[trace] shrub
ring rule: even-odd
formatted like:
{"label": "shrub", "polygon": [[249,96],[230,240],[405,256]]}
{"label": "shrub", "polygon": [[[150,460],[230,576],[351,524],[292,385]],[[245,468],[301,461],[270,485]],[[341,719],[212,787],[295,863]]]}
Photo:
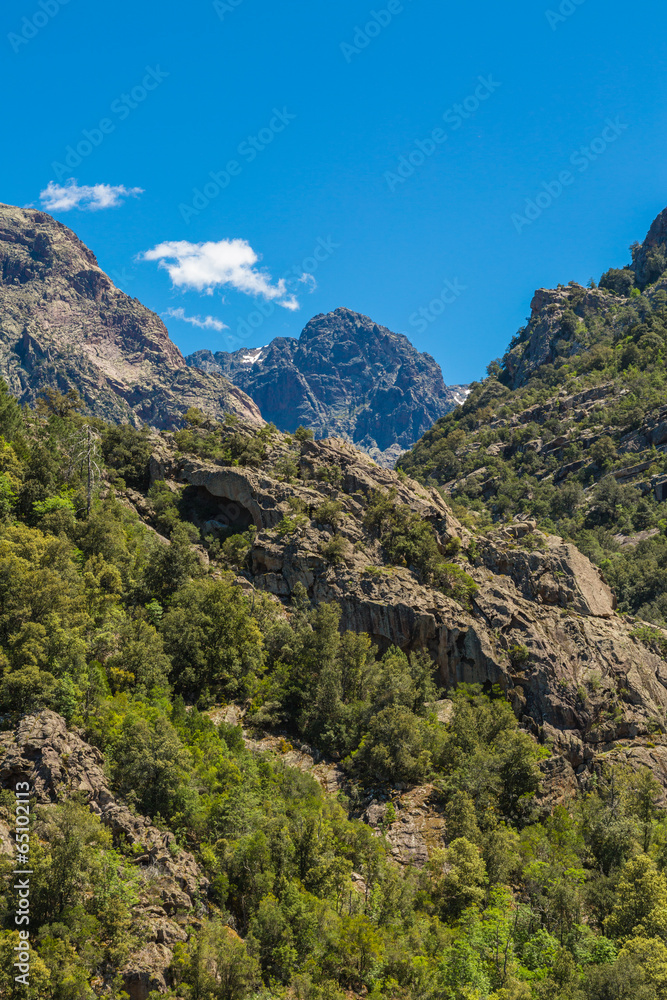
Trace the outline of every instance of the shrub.
{"label": "shrub", "polygon": [[103,456],[107,467],[115,472],[117,477],[122,478],[128,486],[140,490],[147,489],[149,481],[149,462],[153,449],[148,427],[139,430],[128,424],[106,428],[102,435],[101,446]]}
{"label": "shrub", "polygon": [[477,585],[471,576],[458,566],[441,561],[434,570],[434,584],[446,594],[465,605],[469,605],[478,589]]}
{"label": "shrub", "polygon": [[509,648],[508,653],[510,660],[513,665],[525,664],[529,659],[530,655],[527,647],[521,644],[517,644]]}
{"label": "shrub", "polygon": [[392,706],[383,710],[371,720],[368,733],[363,739],[359,747],[348,759],[347,766],[364,784],[372,784],[378,781],[389,782],[404,782],[408,784],[418,784],[427,778],[431,765],[431,757],[428,747],[427,725],[407,709],[399,706]]}
{"label": "shrub", "polygon": [[621,269],[614,269],[612,268],[602,275],[599,285],[600,288],[605,289],[616,295],[626,297],[630,295],[635,283],[635,279],[634,272],[627,268]]}
{"label": "shrub", "polygon": [[335,565],[343,563],[349,554],[351,546],[348,540],[341,535],[335,535],[320,547],[320,551],[323,556],[330,564]]}
{"label": "shrub", "polygon": [[339,501],[326,500],[316,508],[313,515],[313,520],[320,524],[328,524],[337,529],[342,519],[342,505]]}

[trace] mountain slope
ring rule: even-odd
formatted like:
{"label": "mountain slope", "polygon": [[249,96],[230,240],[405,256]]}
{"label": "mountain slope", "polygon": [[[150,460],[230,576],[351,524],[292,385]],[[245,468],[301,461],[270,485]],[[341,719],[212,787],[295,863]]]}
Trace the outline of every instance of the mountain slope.
{"label": "mountain slope", "polygon": [[518,515],[534,518],[545,528],[572,540],[601,567],[618,596],[620,609],[660,624],[667,622],[667,540],[665,533],[667,486],[667,311],[666,210],[655,220],[644,243],[633,245],[633,264],[606,272],[598,287],[584,288],[575,283],[535,292],[530,321],[512,342],[501,362],[491,366],[492,376],[475,387],[463,406],[433,427],[400,463],[408,473],[436,485],[483,522],[500,522]]}
{"label": "mountain slope", "polygon": [[331,313],[318,315],[309,322],[298,339],[276,338],[266,347],[240,350],[232,353],[200,351],[186,358],[189,365],[211,373],[220,372],[251,396],[260,408],[264,417],[283,431],[292,432],[301,424],[314,430],[317,437],[342,436],[352,441],[382,464],[389,465],[440,417],[465,398],[465,387],[445,387],[440,368],[430,355],[419,353],[404,335],[395,334],[360,314],[340,307]]}
{"label": "mountain slope", "polygon": [[255,423],[262,423],[258,408],[243,392],[219,375],[206,376],[188,366],[158,316],[116,288],[97,263],[95,256],[69,229],[43,212],[0,205],[0,374],[21,402],[33,402],[44,388],[51,385],[62,390],[77,389],[91,412],[115,421],[144,421],[159,427],[178,426],[183,413],[194,404],[217,418],[230,411]]}
{"label": "mountain slope", "polygon": [[[212,558],[228,558],[255,595],[266,591],[283,602],[310,599],[318,609],[333,602],[340,610],[340,629],[367,635],[382,653],[395,647],[412,656],[426,651],[447,690],[463,682],[503,691],[523,726],[564,758],[559,781],[571,787],[599,762],[600,744],[618,753],[618,759],[651,766],[662,781],[667,773],[667,744],[662,736],[667,700],[667,631],[656,629],[650,635],[616,612],[616,600],[600,572],[573,546],[530,520],[492,527],[477,525],[464,509],[465,527],[438,491],[376,464],[346,442],[337,439],[299,441],[266,428],[254,435],[255,447],[224,454],[237,437],[233,428],[208,426],[179,431],[171,442],[166,434],[151,460],[151,474],[156,481],[166,480],[165,494],[200,531]],[[268,703],[260,713],[263,723],[285,720],[269,685]],[[329,749],[345,750],[331,727],[326,728]],[[329,689],[317,689],[322,705],[331,706]],[[300,731],[309,744],[315,732]],[[308,681],[300,678],[300,698]]]}

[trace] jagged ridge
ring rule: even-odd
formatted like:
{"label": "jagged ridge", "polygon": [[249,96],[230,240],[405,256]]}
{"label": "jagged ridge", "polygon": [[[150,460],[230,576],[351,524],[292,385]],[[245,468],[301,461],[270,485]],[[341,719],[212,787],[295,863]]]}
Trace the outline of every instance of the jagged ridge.
{"label": "jagged ridge", "polygon": [[208,376],[188,367],[158,316],[116,288],[97,263],[94,254],[66,227],[43,212],[0,205],[0,374],[20,401],[33,403],[44,388],[77,389],[91,413],[115,421],[146,422],[160,428],[179,426],[183,412],[194,404],[216,418],[230,411],[252,422],[261,424],[261,416],[255,404],[239,389],[218,373]]}
{"label": "jagged ridge", "polygon": [[276,338],[266,347],[227,352],[198,351],[186,359],[188,364],[212,373],[221,372],[251,396],[260,407],[264,417],[285,432],[292,432],[301,424],[314,430],[317,437],[343,436],[371,455],[380,464],[391,465],[402,451],[410,447],[433,423],[465,398],[467,387],[445,387],[440,367],[430,355],[418,352],[404,335],[396,334],[360,314],[341,307],[332,313],[316,315],[306,326],[298,339]]}

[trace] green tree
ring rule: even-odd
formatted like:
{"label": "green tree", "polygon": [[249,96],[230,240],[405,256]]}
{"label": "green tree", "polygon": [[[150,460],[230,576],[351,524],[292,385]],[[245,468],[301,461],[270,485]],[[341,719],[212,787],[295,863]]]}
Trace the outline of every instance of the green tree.
{"label": "green tree", "polygon": [[191,582],[175,594],[171,606],[162,619],[161,629],[166,651],[172,662],[172,679],[178,691],[196,697],[208,692],[213,696],[241,697],[248,691],[251,678],[261,676],[265,657],[262,634],[257,621],[252,615],[249,600],[228,576],[218,581],[202,580]]}
{"label": "green tree", "polygon": [[635,935],[647,937],[667,931],[667,878],[658,870],[654,860],[643,854],[627,861],[622,870],[616,893],[616,901],[611,914],[605,924],[606,932],[615,937],[627,940],[630,936]]}
{"label": "green tree", "polygon": [[429,734],[426,724],[415,716],[412,711],[398,706],[393,706],[384,709],[371,719],[368,730],[359,747],[351,756],[349,764],[354,774],[367,785],[377,782],[404,782],[415,786],[427,778],[431,765],[431,754],[429,748]]}
{"label": "green tree", "polygon": [[469,908],[479,906],[484,899],[487,876],[483,860],[479,848],[462,836],[452,842],[447,849],[440,849],[434,852],[427,866],[433,899],[439,906],[443,917],[458,918]]}
{"label": "green tree", "polygon": [[190,806],[192,802],[190,779],[191,758],[170,722],[162,714],[155,714],[149,723],[148,719],[129,714],[124,718],[118,740],[113,752],[113,771],[115,781],[121,793],[142,812],[150,816],[160,815],[167,819]]}

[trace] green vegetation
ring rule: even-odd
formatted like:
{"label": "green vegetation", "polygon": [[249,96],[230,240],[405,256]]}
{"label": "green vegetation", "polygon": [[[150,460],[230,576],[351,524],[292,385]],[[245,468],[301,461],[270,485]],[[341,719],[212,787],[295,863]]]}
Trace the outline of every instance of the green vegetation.
{"label": "green vegetation", "polygon": [[[449,562],[440,552],[433,527],[418,514],[406,506],[396,503],[396,490],[384,494],[376,493],[368,505],[364,520],[365,527],[377,534],[383,547],[387,560],[394,565],[402,565],[414,570],[422,582],[440,589],[463,604],[469,603],[477,588],[472,578],[461,568]],[[451,549],[451,556],[458,552],[458,539]]]}
{"label": "green vegetation", "polygon": [[[177,447],[181,452],[195,455],[222,465],[259,467],[266,461],[272,440],[276,434],[276,427],[269,423],[255,432],[237,428],[237,420],[230,416],[222,423],[218,423],[207,417],[199,409],[192,407],[185,414],[186,427],[176,432],[174,438]],[[291,471],[292,465],[288,464],[287,469]],[[285,475],[285,470],[280,474]]]}
{"label": "green vegetation", "polygon": [[[102,478],[91,486],[80,443],[88,439],[86,418],[57,397],[39,411],[22,413],[6,394],[0,396],[0,470],[5,486],[0,521],[0,706],[7,729],[23,714],[52,707],[102,752],[112,790],[194,854],[212,886],[191,918],[190,939],[174,944],[171,997],[181,1000],[341,1000],[352,995],[387,1000],[662,1000],[667,988],[667,822],[652,775],[609,765],[592,777],[587,795],[555,809],[540,796],[541,764],[550,751],[521,729],[501,692],[462,685],[453,693],[449,723],[437,721],[434,667],[427,654],[376,650],[367,635],[340,632],[340,608],[329,604],[311,607],[304,589],[296,587],[289,613],[267,595],[243,591],[227,568],[244,563],[254,533],[241,531],[209,549],[210,565],[203,566],[191,542],[199,539],[176,496],[164,485],[151,488],[147,502],[169,543],[147,528],[117,493],[122,482],[146,490],[147,436],[141,432],[94,425],[101,438]],[[121,970],[148,937],[136,913],[143,882],[132,847],[117,841],[75,794],[66,802],[33,810],[33,1000],[124,1000]],[[282,753],[252,753],[238,727],[211,721],[210,706],[233,701],[247,709],[243,725],[261,727],[307,743],[340,764],[349,780],[348,797],[327,795],[312,777],[286,765]],[[450,557],[436,552],[432,530],[390,498],[377,496],[367,508],[367,521],[395,563],[403,562],[442,586]],[[389,838],[407,808],[400,791],[425,782],[447,828],[423,869],[398,867]],[[0,902],[0,996],[23,997],[13,983],[12,859],[3,854]],[[378,831],[354,818],[371,799],[382,808]],[[0,820],[12,825],[13,795],[0,795]],[[333,528],[341,510],[329,503],[318,516]],[[522,664],[528,651],[517,645],[510,654]]]}
{"label": "green vegetation", "polygon": [[[667,392],[667,293],[650,288],[642,295],[630,270],[608,271],[599,286],[626,298],[598,298],[596,307],[587,302],[585,290],[575,285],[560,289],[569,301],[550,346],[550,357],[514,389],[509,388],[534,327],[530,324],[516,336],[503,360],[490,367],[490,377],[475,386],[463,405],[437,423],[400,463],[409,475],[444,489],[457,514],[478,530],[523,514],[534,518],[542,529],[572,541],[601,568],[619,600],[619,609],[660,625],[667,625],[667,508],[654,497],[655,478],[667,474],[665,447],[651,445],[651,429],[660,425]],[[647,531],[650,537],[632,538]]]}

